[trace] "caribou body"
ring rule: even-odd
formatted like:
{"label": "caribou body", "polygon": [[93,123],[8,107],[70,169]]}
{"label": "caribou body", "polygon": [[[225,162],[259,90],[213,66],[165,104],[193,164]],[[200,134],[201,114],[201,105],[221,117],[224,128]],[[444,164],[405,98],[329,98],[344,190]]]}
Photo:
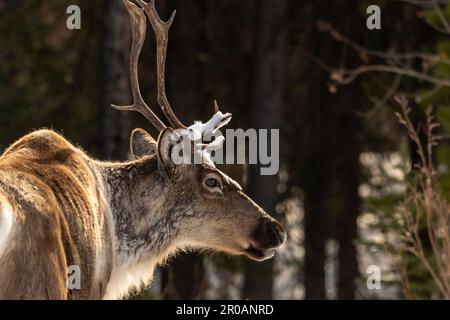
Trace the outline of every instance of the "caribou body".
{"label": "caribou body", "polygon": [[[104,162],[93,159],[56,132],[49,130],[39,130],[26,135],[6,150],[0,158],[0,299],[116,299],[125,296],[131,288],[151,281],[154,267],[179,249],[190,248],[203,248],[245,255],[256,260],[269,259],[286,238],[285,229],[245,195],[237,183],[215,167],[211,160],[195,164],[174,162],[171,153],[177,143],[178,129],[192,131],[192,127],[184,127],[173,113],[164,92],[164,65],[168,29],[173,18],[163,23],[156,14],[153,1],[147,4],[139,0],[140,8],[125,0],[124,3],[130,15],[133,34],[133,43],[130,58],[130,76],[135,102],[133,106],[115,108],[142,112],[160,132],[157,142],[143,129],[135,129],[130,137],[133,160],[122,163]],[[167,128],[142,101],[137,80],[137,61],[144,38],[146,21],[144,13],[149,17],[157,37],[158,63],[158,100],[171,126]],[[80,271],[80,286],[74,290],[68,287],[68,271],[73,265]],[[231,115],[216,112],[213,129],[227,123]]]}

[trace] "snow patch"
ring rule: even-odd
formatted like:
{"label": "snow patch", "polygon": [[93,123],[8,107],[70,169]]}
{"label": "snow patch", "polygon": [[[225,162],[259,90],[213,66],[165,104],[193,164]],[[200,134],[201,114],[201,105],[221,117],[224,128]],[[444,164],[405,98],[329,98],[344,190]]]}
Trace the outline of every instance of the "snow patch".
{"label": "snow patch", "polygon": [[203,163],[206,163],[212,166],[215,166],[212,157],[212,152],[221,148],[225,140],[224,135],[216,136],[214,140],[208,144],[203,144],[203,138],[208,135],[212,135],[216,133],[218,129],[226,125],[230,122],[232,115],[229,113],[222,113],[221,111],[217,111],[210,120],[205,123],[197,122],[185,129],[177,130],[177,134],[184,138],[185,138],[194,143],[194,150],[195,154],[194,159],[201,159]]}

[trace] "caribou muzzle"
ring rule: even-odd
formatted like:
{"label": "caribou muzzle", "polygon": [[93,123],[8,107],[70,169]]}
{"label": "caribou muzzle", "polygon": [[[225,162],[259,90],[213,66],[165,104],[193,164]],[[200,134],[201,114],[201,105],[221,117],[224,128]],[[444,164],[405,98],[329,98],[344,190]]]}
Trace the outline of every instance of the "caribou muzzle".
{"label": "caribou muzzle", "polygon": [[274,254],[276,249],[280,247],[286,240],[287,234],[284,228],[279,223],[272,219],[266,218],[262,218],[253,233],[252,238],[248,246],[245,250],[245,254],[250,258],[258,261],[262,261],[271,258]]}

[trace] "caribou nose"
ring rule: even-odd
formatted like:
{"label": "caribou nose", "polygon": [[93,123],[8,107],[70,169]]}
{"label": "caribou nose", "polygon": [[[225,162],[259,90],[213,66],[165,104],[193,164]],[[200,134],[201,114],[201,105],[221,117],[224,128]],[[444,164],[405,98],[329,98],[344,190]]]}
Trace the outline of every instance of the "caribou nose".
{"label": "caribou nose", "polygon": [[287,235],[285,230],[277,221],[267,219],[263,219],[260,223],[256,237],[255,237],[260,247],[265,248],[275,248],[280,246],[286,241]]}
{"label": "caribou nose", "polygon": [[280,246],[286,241],[287,237],[287,233],[285,229],[282,225],[277,222],[274,223],[274,228],[277,230],[274,232],[278,234],[279,246]]}

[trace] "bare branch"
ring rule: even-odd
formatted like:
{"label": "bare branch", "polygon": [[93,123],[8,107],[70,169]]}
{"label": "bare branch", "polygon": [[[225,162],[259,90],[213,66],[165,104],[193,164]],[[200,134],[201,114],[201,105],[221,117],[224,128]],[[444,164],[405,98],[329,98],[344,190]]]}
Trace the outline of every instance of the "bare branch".
{"label": "bare branch", "polygon": [[436,13],[445,29],[445,33],[450,34],[450,25],[443,13],[437,1],[438,0],[434,0],[433,2],[433,6]]}
{"label": "bare branch", "polygon": [[[394,1],[407,3],[410,4],[419,6],[424,7],[428,7],[433,6],[433,3],[428,0],[394,0]],[[448,4],[450,1],[448,0],[436,0],[435,2],[438,4]]]}
{"label": "bare branch", "polygon": [[[441,195],[436,185],[437,181],[433,161],[433,149],[439,137],[434,134],[434,129],[440,125],[434,119],[431,107],[426,110],[426,135],[428,139],[427,143],[423,144],[409,117],[410,109],[405,98],[396,98],[401,107],[402,113],[397,115],[401,124],[405,126],[407,133],[416,146],[420,160],[417,166],[419,170],[418,184],[414,184],[409,187],[410,193],[398,208],[405,222],[403,233],[411,236],[412,242],[407,239],[400,247],[400,253],[407,252],[413,254],[426,269],[443,298],[450,299],[450,258],[449,204]],[[421,232],[425,227],[430,245],[432,256],[425,253]]]}
{"label": "bare branch", "polygon": [[334,77],[332,74],[332,79],[336,81],[337,83],[342,85],[352,83],[359,75],[369,72],[381,72],[397,74],[425,81],[436,85],[445,86],[450,86],[450,79],[440,78],[434,77],[424,73],[422,73],[412,69],[403,68],[395,66],[383,65],[364,65],[351,70],[334,70]]}
{"label": "bare branch", "polygon": [[332,36],[335,40],[348,46],[354,50],[360,53],[364,53],[371,56],[379,57],[385,59],[402,60],[406,60],[419,59],[424,60],[431,64],[435,64],[439,62],[450,63],[450,59],[437,55],[418,52],[413,52],[403,53],[391,51],[390,50],[384,51],[371,49],[363,46],[344,36],[329,23],[322,21],[318,21],[318,27],[321,32],[325,32]]}
{"label": "bare branch", "polygon": [[384,95],[379,99],[375,99],[369,96],[369,98],[374,104],[372,108],[368,111],[364,112],[356,111],[357,114],[365,118],[369,118],[376,114],[397,92],[397,91],[402,79],[402,75],[397,75],[394,80],[394,81],[391,86],[387,89]]}

